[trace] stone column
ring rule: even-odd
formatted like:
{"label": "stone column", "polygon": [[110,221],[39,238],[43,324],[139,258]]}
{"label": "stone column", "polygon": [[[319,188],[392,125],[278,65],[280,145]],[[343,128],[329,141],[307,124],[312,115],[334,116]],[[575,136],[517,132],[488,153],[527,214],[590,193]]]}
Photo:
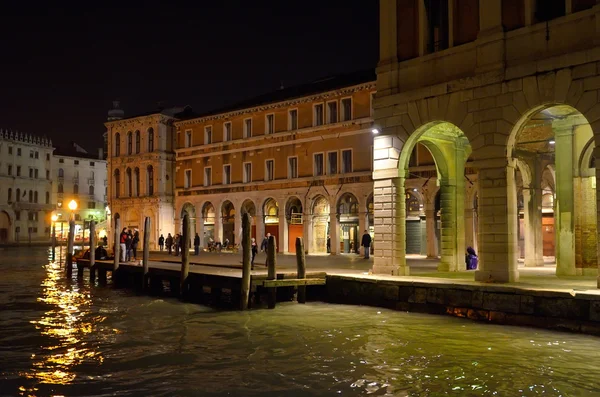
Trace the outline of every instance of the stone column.
{"label": "stone column", "polygon": [[488,164],[498,163],[496,168],[479,168],[479,208],[478,220],[479,238],[479,269],[475,274],[475,280],[485,282],[516,282],[519,278],[517,263],[518,246],[517,241],[517,206],[515,172],[515,164],[510,164],[503,166],[498,166],[502,163],[507,164],[505,159],[494,159],[484,162]]}
{"label": "stone column", "polygon": [[278,245],[280,253],[287,253],[289,249],[288,246],[288,229],[287,220],[285,214],[285,210],[280,209],[279,214],[279,228]]}
{"label": "stone column", "polygon": [[236,244],[240,244],[241,242],[242,226],[242,221],[241,204],[240,207],[236,209],[234,216],[233,241],[229,243],[233,245]]}
{"label": "stone column", "polygon": [[257,209],[257,215],[255,221],[256,226],[257,244],[262,244],[262,242],[265,236],[265,221],[264,214],[262,206],[258,208]]}
{"label": "stone column", "polygon": [[374,245],[375,251],[373,272],[377,274],[400,275],[409,275],[409,268],[406,262],[406,210],[404,178],[397,177],[389,179],[376,180],[374,184],[374,212],[375,234]]}
{"label": "stone column", "polygon": [[526,160],[527,167],[530,173],[531,179],[529,186],[524,187],[523,191],[524,207],[525,258],[525,266],[529,267],[544,266],[543,255],[543,240],[542,217],[542,195],[541,182],[542,172],[540,163],[538,158],[534,157]]}
{"label": "stone column", "polygon": [[309,254],[314,252],[312,229],[312,214],[306,212],[303,217],[303,236],[305,243],[305,252]]}
{"label": "stone column", "polygon": [[435,201],[429,201],[424,204],[426,219],[426,231],[427,239],[426,254],[428,258],[437,258],[437,239],[435,231],[436,224],[435,215]]}
{"label": "stone column", "polygon": [[465,228],[465,247],[473,247],[476,251],[476,245],[475,241],[476,239],[474,234],[475,230],[474,221],[474,210],[473,201],[474,200],[470,199],[465,202],[464,218]]}
{"label": "stone column", "polygon": [[558,122],[553,122],[553,128],[555,135],[556,147],[561,149],[555,153],[556,179],[555,222],[556,242],[556,275],[576,275],[575,258],[574,211],[574,201],[573,180],[574,176],[573,167],[573,129],[571,125],[563,125]]}
{"label": "stone column", "polygon": [[200,249],[205,248],[206,248],[206,243],[204,233],[204,218],[202,214],[201,215],[197,217],[197,229],[196,229],[200,238]]}
{"label": "stone column", "polygon": [[333,197],[333,201],[330,197],[330,211],[329,232],[331,244],[331,255],[337,255],[340,251],[339,228],[339,221],[337,215],[337,208],[335,200],[335,197]]}
{"label": "stone column", "polygon": [[219,208],[216,212],[215,210],[214,231],[214,241],[217,242],[217,241],[222,243],[223,241],[223,231],[222,222],[223,222],[221,210],[219,209],[222,207],[217,207]]}
{"label": "stone column", "polygon": [[380,2],[380,34],[383,39],[379,41],[380,49],[380,66],[389,63],[395,63],[397,60],[397,6],[395,0],[385,0]]}

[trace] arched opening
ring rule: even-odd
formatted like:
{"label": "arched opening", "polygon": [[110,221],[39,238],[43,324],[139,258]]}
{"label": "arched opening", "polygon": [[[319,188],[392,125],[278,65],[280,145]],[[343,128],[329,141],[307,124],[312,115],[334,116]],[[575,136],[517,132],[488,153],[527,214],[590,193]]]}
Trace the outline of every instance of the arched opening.
{"label": "arched opening", "polygon": [[[467,138],[459,128],[449,122],[435,121],[427,124],[416,130],[404,144],[399,161],[399,175],[401,179],[412,179],[409,186],[421,186],[417,190],[409,189],[402,183],[400,190],[403,200],[398,199],[397,206],[404,206],[398,214],[405,218],[397,221],[400,234],[405,236],[404,244],[405,252],[421,252],[422,237],[414,236],[408,240],[410,234],[421,232],[423,224],[417,217],[424,217],[428,256],[432,255],[432,242],[436,237],[436,229],[440,231],[440,261],[437,271],[457,271],[466,269],[464,256],[465,252],[465,230],[466,164],[471,152],[471,147]],[[424,202],[418,195],[420,190],[425,190],[428,200]],[[435,207],[438,202],[439,208]]]}
{"label": "arched opening", "polygon": [[11,225],[10,217],[8,213],[5,211],[1,211],[0,214],[0,243],[5,243],[9,241],[9,232]]}
{"label": "arched opening", "polygon": [[[120,196],[120,172],[117,168],[114,172],[114,186],[115,198],[119,198]],[[61,184],[60,186],[59,184],[59,188],[62,188]]]}
{"label": "arched opening", "polygon": [[149,128],[148,131],[148,152],[150,152],[154,151],[154,132],[153,128]]}
{"label": "arched opening", "polygon": [[[247,199],[242,203],[241,210],[241,214],[247,213],[250,215],[251,225],[251,237],[255,238],[255,240],[257,236],[256,233],[256,207],[253,201],[249,199]],[[241,229],[241,224],[240,226],[240,231]],[[257,243],[260,244],[260,241]]]}
{"label": "arched opening", "polygon": [[215,209],[212,203],[208,202],[205,202],[202,208],[203,228],[203,241],[204,247],[208,247],[210,242],[215,240],[215,220],[216,216],[215,213]]}
{"label": "arched opening", "polygon": [[94,187],[95,186],[91,185],[89,187],[89,195],[91,199],[93,199],[94,193]]}
{"label": "arched opening", "polygon": [[140,147],[141,143],[140,138],[140,132],[141,131],[137,130],[135,132],[135,153],[138,154],[140,153]]}
{"label": "arched opening", "polygon": [[120,133],[116,133],[114,139],[114,154],[116,157],[120,156]]}
{"label": "arched opening", "polygon": [[[555,259],[557,275],[597,274],[597,231],[595,163],[591,160],[595,144],[591,127],[583,115],[573,107],[566,105],[547,105],[532,110],[519,122],[510,137],[507,152],[509,164],[513,164],[514,174],[508,173],[508,194],[517,200],[509,200],[508,213],[518,213],[518,223],[514,225],[509,216],[509,231],[518,227],[519,251],[526,267],[544,266]],[[516,269],[516,259],[512,258],[515,263],[512,267]]]}
{"label": "arched opening", "polygon": [[192,241],[197,231],[196,228],[196,209],[194,205],[188,202],[186,202],[183,206],[180,215],[181,225],[181,229],[183,232],[183,218],[186,213],[189,217],[190,221],[190,229],[191,237]]}
{"label": "arched opening", "polygon": [[282,244],[279,240],[279,209],[278,204],[276,200],[272,198],[267,198],[263,204],[263,216],[265,228],[265,235],[269,233],[277,238],[277,252],[279,252],[279,249]]}
{"label": "arched opening", "polygon": [[132,172],[131,168],[127,168],[126,171],[126,184],[127,190],[126,194],[128,197],[132,197],[133,196],[132,185],[133,187],[132,178]]}
{"label": "arched opening", "polygon": [[60,178],[64,178],[64,170],[61,168],[59,168],[58,173],[58,177]]}
{"label": "arched opening", "polygon": [[130,130],[127,134],[127,154],[130,155],[133,153],[133,138],[132,133]]}
{"label": "arched opening", "polygon": [[227,249],[231,246],[235,245],[235,234],[234,230],[235,220],[235,210],[234,206],[230,201],[226,200],[222,205],[221,212],[221,216],[223,228],[223,239],[222,243],[224,249]]}
{"label": "arched opening", "polygon": [[344,253],[359,253],[359,238],[358,221],[359,211],[357,198],[352,193],[345,193],[339,198],[337,205],[337,215],[339,219],[339,229],[340,243],[339,252]]}
{"label": "arched opening", "polygon": [[331,251],[330,242],[330,235],[329,231],[330,223],[330,205],[328,200],[324,196],[318,195],[313,199],[312,210],[312,237],[311,241],[312,247],[312,252],[319,253],[328,253]]}
{"label": "arched opening", "polygon": [[147,168],[147,176],[146,180],[147,192],[148,196],[152,196],[154,193],[154,185],[153,168],[150,164]]}
{"label": "arched opening", "polygon": [[140,171],[138,167],[137,166],[134,170],[134,175],[133,173],[134,181],[134,196],[139,197],[140,195]]}
{"label": "arched opening", "polygon": [[302,203],[298,197],[290,197],[286,203],[285,211],[287,224],[288,224],[288,253],[296,253],[296,237],[303,237],[303,210]]}

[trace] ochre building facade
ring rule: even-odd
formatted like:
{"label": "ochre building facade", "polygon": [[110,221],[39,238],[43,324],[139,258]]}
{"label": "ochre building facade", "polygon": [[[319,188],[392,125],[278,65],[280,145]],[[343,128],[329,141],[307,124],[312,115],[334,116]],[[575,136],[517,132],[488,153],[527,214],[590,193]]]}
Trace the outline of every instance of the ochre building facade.
{"label": "ochre building facade", "polygon": [[187,212],[193,220],[193,231],[199,233],[204,248],[211,240],[234,247],[240,243],[242,213],[250,213],[252,221],[252,233],[259,245],[266,232],[277,237],[278,252],[295,252],[295,237],[303,237],[306,253],[360,253],[360,240],[364,230],[372,230],[373,218],[372,146],[373,142],[372,98],[375,91],[374,73],[370,72],[319,81],[306,86],[283,90],[222,111],[175,122],[177,148],[175,182],[176,192],[176,223],[180,225],[183,213]]}
{"label": "ochre building facade", "polygon": [[[463,270],[465,247],[477,246],[480,262],[474,277],[479,281],[505,282],[518,281],[520,260],[526,266],[543,266],[545,257],[554,257],[558,275],[598,274],[597,150],[595,143],[600,137],[600,7],[595,0],[408,0],[380,0],[380,61],[377,68],[377,92],[374,102],[375,127],[382,131],[374,139],[374,208],[375,256],[374,273],[408,275],[406,255],[410,245],[407,218],[412,213],[408,202],[421,202],[438,221],[426,227],[428,235],[439,230],[439,239],[427,239],[431,253],[438,249],[441,259],[440,270]],[[434,158],[435,167],[414,167],[420,154]],[[407,200],[412,191],[416,198]]]}

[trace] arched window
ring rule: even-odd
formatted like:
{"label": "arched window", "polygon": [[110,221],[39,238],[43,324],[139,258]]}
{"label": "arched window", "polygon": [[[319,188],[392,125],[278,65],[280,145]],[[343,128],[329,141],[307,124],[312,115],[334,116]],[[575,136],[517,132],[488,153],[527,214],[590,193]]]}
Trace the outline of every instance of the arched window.
{"label": "arched window", "polygon": [[132,154],[133,150],[133,138],[131,130],[127,135],[127,154],[130,155]]}
{"label": "arched window", "polygon": [[91,185],[89,187],[89,194],[90,196],[94,196],[94,187],[95,186]]}
{"label": "arched window", "polygon": [[46,204],[50,204],[50,192],[46,192],[45,195],[45,202]]}
{"label": "arched window", "polygon": [[154,150],[154,133],[153,128],[149,128],[148,131],[148,151],[151,152]]}
{"label": "arched window", "polygon": [[115,142],[114,140],[115,148],[115,156],[120,156],[120,133],[116,133],[115,136]]}
{"label": "arched window", "polygon": [[153,183],[154,185],[153,176],[153,168],[151,165],[147,167],[147,192],[149,196],[152,196],[154,194]]}
{"label": "arched window", "polygon": [[132,173],[131,168],[127,168],[126,173],[126,180],[127,190],[126,192],[127,196],[132,197]]}
{"label": "arched window", "polygon": [[34,193],[34,203],[38,203],[38,193],[36,190]]}
{"label": "arched window", "polygon": [[134,194],[137,198],[138,197],[140,196],[140,171],[138,167],[136,167],[134,171],[134,186],[135,190]]}
{"label": "arched window", "polygon": [[64,176],[64,170],[61,168],[59,168],[58,171],[58,176],[59,178],[63,178]]}
{"label": "arched window", "polygon": [[9,188],[8,191],[8,201],[9,203],[12,202],[12,188]]}
{"label": "arched window", "polygon": [[140,153],[140,132],[139,130],[135,132],[135,153],[138,154]]}
{"label": "arched window", "polygon": [[79,193],[78,184],[74,184],[73,188],[73,192],[76,196]]}
{"label": "arched window", "polygon": [[58,193],[63,193],[63,185],[64,184],[60,183],[58,185]]}
{"label": "arched window", "polygon": [[114,171],[114,185],[115,197],[118,198],[120,197],[120,173],[118,169]]}
{"label": "arched window", "polygon": [[16,202],[20,202],[20,190],[18,187],[16,190]]}

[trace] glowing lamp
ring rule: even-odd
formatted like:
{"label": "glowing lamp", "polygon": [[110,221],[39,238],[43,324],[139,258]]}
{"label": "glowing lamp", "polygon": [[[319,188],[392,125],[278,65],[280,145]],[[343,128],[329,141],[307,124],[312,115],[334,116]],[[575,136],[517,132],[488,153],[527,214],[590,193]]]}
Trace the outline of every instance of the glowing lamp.
{"label": "glowing lamp", "polygon": [[54,213],[51,217],[52,222],[56,222],[58,218],[59,217],[55,214]]}
{"label": "glowing lamp", "polygon": [[77,202],[75,200],[71,200],[68,205],[68,207],[71,211],[75,211],[77,208]]}
{"label": "glowing lamp", "polygon": [[380,129],[374,128],[373,127],[372,132],[374,135],[379,134],[380,131],[378,130]]}

